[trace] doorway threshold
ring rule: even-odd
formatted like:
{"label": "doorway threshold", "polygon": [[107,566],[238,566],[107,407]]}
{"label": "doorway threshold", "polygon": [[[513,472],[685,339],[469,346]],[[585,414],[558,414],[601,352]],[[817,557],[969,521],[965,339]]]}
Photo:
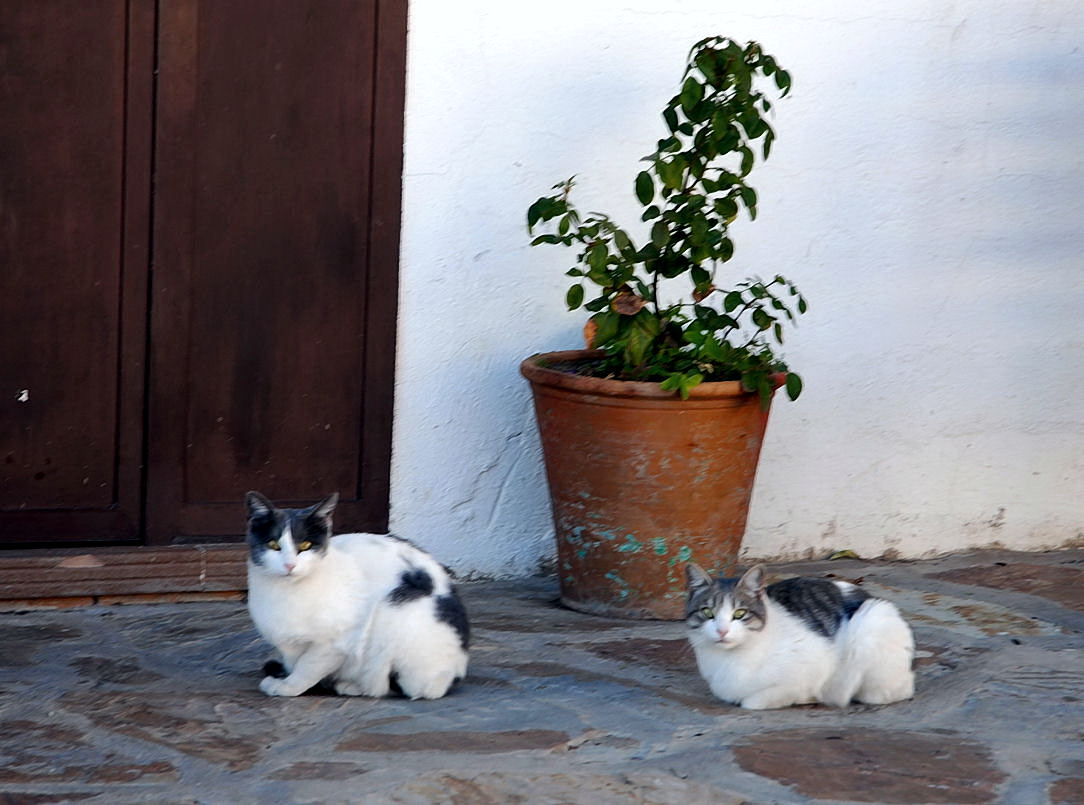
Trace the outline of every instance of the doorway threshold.
{"label": "doorway threshold", "polygon": [[245,592],[247,548],[243,545],[202,544],[158,547],[117,547],[13,550],[0,553],[0,610],[54,608],[103,604],[173,602],[192,600],[240,600]]}

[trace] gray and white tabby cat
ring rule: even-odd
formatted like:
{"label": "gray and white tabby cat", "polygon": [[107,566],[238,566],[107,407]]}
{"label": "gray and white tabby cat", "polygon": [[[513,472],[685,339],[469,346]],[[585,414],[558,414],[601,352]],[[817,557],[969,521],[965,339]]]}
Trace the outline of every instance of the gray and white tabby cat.
{"label": "gray and white tabby cat", "polygon": [[891,601],[875,598],[851,583],[812,578],[792,578],[765,586],[763,566],[753,567],[738,580],[713,578],[696,564],[686,565],[687,591],[686,622],[700,673],[716,697],[749,709],[767,709],[817,702],[843,707],[853,700],[870,704],[885,704],[910,698],[914,691],[912,664],[914,645],[910,628]]}
{"label": "gray and white tabby cat", "polygon": [[296,696],[321,683],[342,695],[385,696],[396,685],[410,699],[443,697],[455,682],[465,677],[468,661],[469,624],[466,613],[446,570],[427,553],[408,542],[388,535],[350,534],[332,536],[331,515],[338,500],[337,493],[306,509],[279,509],[256,491],[246,495],[248,515],[248,608],[257,630],[280,653],[282,662],[267,664],[259,689],[271,696]]}

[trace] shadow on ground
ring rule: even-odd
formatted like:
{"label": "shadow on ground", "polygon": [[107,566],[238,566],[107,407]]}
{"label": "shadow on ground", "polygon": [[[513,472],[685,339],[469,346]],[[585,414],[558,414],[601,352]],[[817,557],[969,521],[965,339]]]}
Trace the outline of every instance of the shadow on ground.
{"label": "shadow on ground", "polygon": [[937,803],[1084,803],[1084,551],[1035,554],[984,552],[924,562],[825,562],[779,567],[776,574],[835,575],[895,600],[914,626],[919,648],[916,699],[887,707],[804,708],[752,713],[714,701],[697,675],[681,623],[613,621],[558,608],[552,580],[468,584],[463,590],[475,631],[470,677],[449,698],[434,702],[309,697],[268,699],[255,689],[267,652],[252,629],[243,605],[229,602],[123,606],[0,614],[0,803],[133,802],[657,803],[820,802]]}

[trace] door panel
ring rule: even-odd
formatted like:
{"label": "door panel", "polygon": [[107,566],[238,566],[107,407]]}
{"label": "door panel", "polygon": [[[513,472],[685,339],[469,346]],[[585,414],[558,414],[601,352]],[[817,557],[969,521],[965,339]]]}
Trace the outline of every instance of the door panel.
{"label": "door panel", "polygon": [[40,0],[0,5],[0,265],[0,543],[9,545],[137,538],[140,520],[146,241],[148,224],[150,103],[152,74],[153,2]]}
{"label": "door panel", "polygon": [[406,0],[233,0],[229,3],[141,0],[40,1],[0,4],[0,547],[85,542],[194,541],[239,535],[242,493],[256,487],[278,500],[305,501],[338,489],[343,497],[336,523],[342,528],[386,530],[390,456],[406,29]]}
{"label": "door panel", "polygon": [[[390,441],[390,360],[371,360],[372,348],[390,349],[385,330],[394,331],[394,262],[388,234],[371,216],[375,67],[377,63],[377,2],[300,0],[218,3],[189,0],[163,4],[161,13],[154,270],[152,294],[148,488],[148,535],[152,541],[191,540],[240,533],[243,492],[253,487],[278,500],[311,501],[337,489],[343,496],[336,524],[347,528],[386,529],[388,445]],[[390,60],[401,65],[405,28]],[[405,27],[405,4],[383,4],[393,10]],[[369,293],[374,285],[382,290],[379,306]],[[398,210],[398,187],[389,195]],[[385,469],[365,473],[374,461]],[[398,173],[398,152],[389,158]]]}

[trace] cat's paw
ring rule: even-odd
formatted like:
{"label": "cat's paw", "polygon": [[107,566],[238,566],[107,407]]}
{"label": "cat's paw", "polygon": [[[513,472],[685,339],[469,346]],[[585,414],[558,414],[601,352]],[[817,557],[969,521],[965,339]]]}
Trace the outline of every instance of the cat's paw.
{"label": "cat's paw", "polygon": [[439,699],[446,695],[453,683],[450,673],[438,675],[434,677],[416,682],[399,680],[404,695],[412,700],[425,699]]}
{"label": "cat's paw", "polygon": [[267,676],[260,682],[259,689],[268,696],[285,696],[290,697],[299,695],[297,691],[283,679]]}
{"label": "cat's paw", "polygon": [[745,709],[756,710],[777,709],[807,702],[797,701],[793,695],[769,690],[752,694],[741,701],[740,706]]}
{"label": "cat's paw", "polygon": [[369,695],[365,689],[360,685],[356,683],[338,681],[334,685],[334,690],[337,695],[346,696],[362,696]]}

